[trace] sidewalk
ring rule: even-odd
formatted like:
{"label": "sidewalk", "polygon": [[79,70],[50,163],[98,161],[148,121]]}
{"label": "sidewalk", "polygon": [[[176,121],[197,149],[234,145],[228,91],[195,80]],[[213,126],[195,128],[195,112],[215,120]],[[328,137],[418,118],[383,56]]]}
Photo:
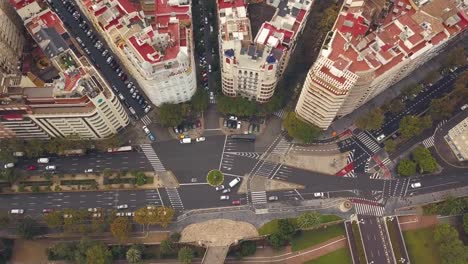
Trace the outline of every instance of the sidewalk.
{"label": "sidewalk", "polygon": [[400,227],[402,231],[425,228],[432,226],[437,225],[439,221],[438,222],[437,216],[399,216],[398,219],[400,223]]}

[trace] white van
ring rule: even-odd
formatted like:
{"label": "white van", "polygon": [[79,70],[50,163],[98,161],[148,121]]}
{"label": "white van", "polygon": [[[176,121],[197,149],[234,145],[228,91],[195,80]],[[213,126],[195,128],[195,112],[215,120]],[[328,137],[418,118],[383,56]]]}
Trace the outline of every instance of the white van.
{"label": "white van", "polygon": [[23,214],[24,213],[24,209],[11,209],[10,212],[10,214]]}
{"label": "white van", "polygon": [[232,188],[238,184],[241,180],[240,177],[238,177],[234,179],[230,182],[229,181],[229,186]]}
{"label": "white van", "polygon": [[23,152],[13,152],[13,156],[16,157],[21,157],[25,155],[25,153]]}
{"label": "white van", "polygon": [[45,169],[49,171],[55,170],[56,168],[56,166],[54,165],[48,165],[50,166],[46,166]]}
{"label": "white van", "polygon": [[191,143],[191,138],[184,138],[180,140],[181,145],[182,144],[186,144]]}
{"label": "white van", "polygon": [[6,163],[4,166],[5,169],[12,168],[14,167],[14,163]]}
{"label": "white van", "polygon": [[37,163],[46,163],[44,164],[49,163],[49,158],[39,158],[37,161]]}

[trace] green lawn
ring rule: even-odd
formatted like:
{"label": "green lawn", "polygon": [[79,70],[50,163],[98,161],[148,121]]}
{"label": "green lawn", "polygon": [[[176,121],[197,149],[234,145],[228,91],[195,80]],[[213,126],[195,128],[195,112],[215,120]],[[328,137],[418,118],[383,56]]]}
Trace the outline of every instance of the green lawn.
{"label": "green lawn", "polygon": [[338,224],[336,225],[328,226],[327,228],[323,228],[312,230],[307,230],[303,231],[298,235],[293,238],[291,242],[291,247],[292,251],[296,251],[304,249],[323,242],[341,235],[345,235],[345,230],[343,224]]}
{"label": "green lawn", "polygon": [[345,247],[337,250],[328,254],[322,256],[316,259],[305,262],[304,264],[352,264],[352,259],[350,255],[349,251],[347,247]]}
{"label": "green lawn", "polygon": [[[266,223],[258,229],[260,235],[266,235],[271,234],[277,231],[278,229],[278,219],[276,219]],[[334,215],[321,215],[321,221],[322,223],[326,223],[341,220],[342,218],[338,216]],[[295,223],[296,219],[297,218],[289,218]]]}
{"label": "green lawn", "polygon": [[430,228],[419,229],[415,230],[404,231],[403,234],[406,244],[411,263],[416,264],[436,264],[440,263],[437,247],[433,239],[433,234],[434,228],[430,227]]}

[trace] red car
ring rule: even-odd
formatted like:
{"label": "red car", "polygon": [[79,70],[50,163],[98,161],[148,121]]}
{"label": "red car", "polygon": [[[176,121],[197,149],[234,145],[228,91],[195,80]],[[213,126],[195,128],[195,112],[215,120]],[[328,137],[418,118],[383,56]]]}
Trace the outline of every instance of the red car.
{"label": "red car", "polygon": [[233,200],[232,203],[232,205],[240,205],[240,200]]}
{"label": "red car", "polygon": [[33,165],[29,165],[27,168],[28,171],[32,171],[37,169],[37,166]]}

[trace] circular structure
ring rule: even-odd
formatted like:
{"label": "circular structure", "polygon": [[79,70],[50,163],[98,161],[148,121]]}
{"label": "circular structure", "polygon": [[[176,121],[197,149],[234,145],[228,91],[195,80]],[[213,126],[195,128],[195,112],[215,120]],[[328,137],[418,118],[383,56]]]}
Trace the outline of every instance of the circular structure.
{"label": "circular structure", "polygon": [[217,170],[212,170],[208,172],[207,177],[207,181],[211,186],[215,187],[221,185],[224,181],[224,175],[221,171]]}
{"label": "circular structure", "polygon": [[342,202],[339,207],[339,208],[342,212],[346,212],[350,210],[352,208],[352,204],[349,200],[345,200],[347,201]]}

